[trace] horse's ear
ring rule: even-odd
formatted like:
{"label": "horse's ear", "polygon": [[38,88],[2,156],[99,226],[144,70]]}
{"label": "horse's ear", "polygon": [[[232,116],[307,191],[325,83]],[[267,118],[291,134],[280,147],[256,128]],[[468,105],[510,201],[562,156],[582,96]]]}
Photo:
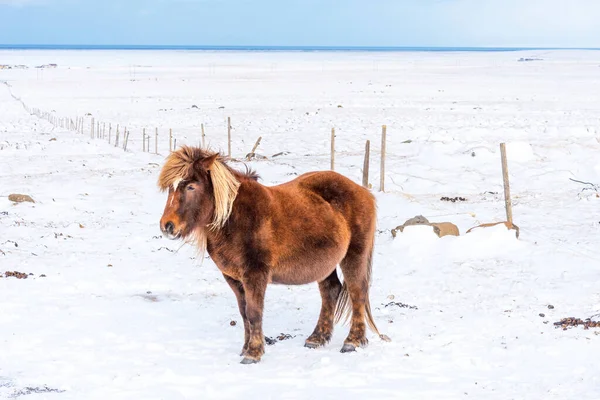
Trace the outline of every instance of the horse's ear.
{"label": "horse's ear", "polygon": [[217,159],[218,157],[218,153],[216,153],[212,155],[203,159],[202,162],[202,167],[206,170],[210,170],[214,163]]}
{"label": "horse's ear", "polygon": [[194,169],[199,172],[202,171],[206,171],[210,170],[216,160],[218,156],[218,153],[206,157],[198,160],[194,163]]}

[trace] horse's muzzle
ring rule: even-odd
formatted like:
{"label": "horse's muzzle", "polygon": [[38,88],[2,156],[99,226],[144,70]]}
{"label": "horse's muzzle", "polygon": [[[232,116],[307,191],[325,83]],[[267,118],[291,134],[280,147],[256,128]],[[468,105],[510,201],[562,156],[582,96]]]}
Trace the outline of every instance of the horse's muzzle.
{"label": "horse's muzzle", "polygon": [[168,221],[164,226],[161,226],[161,230],[163,234],[164,237],[171,240],[179,239],[181,236],[180,232],[175,233],[175,226],[172,221]]}

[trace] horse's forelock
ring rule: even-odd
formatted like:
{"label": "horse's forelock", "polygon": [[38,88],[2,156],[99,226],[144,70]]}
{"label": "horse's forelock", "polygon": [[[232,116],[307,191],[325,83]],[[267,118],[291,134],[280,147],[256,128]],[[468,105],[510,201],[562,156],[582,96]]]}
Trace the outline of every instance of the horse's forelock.
{"label": "horse's forelock", "polygon": [[177,186],[181,181],[192,179],[195,175],[204,174],[208,171],[213,189],[215,211],[212,223],[209,225],[213,229],[217,229],[222,227],[228,219],[231,214],[234,201],[237,195],[240,182],[236,177],[233,171],[228,167],[217,153],[211,153],[199,148],[183,146],[181,148],[173,152],[168,156],[159,176],[158,185],[162,191],[167,191],[171,186],[176,190]]}
{"label": "horse's forelock", "polygon": [[167,191],[171,186],[176,190],[176,185],[183,180],[191,179],[196,173],[201,172],[198,170],[201,165],[202,160],[213,157],[215,155],[199,148],[195,148],[188,146],[183,146],[175,151],[171,152],[167,158],[159,176],[158,185],[161,191]]}

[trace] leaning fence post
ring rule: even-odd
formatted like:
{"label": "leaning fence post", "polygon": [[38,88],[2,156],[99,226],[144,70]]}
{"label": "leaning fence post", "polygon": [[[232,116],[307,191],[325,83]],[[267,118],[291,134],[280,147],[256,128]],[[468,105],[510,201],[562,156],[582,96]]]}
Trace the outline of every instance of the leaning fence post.
{"label": "leaning fence post", "polygon": [[385,124],[382,127],[381,155],[380,176],[380,191],[383,192],[385,191],[385,169],[386,147],[386,132],[387,128]]}
{"label": "leaning fence post", "polygon": [[126,151],[127,149],[128,139],[130,132],[125,129],[124,134],[124,143],[123,150]]}
{"label": "leaning fence post", "polygon": [[246,159],[248,161],[249,161],[253,158],[251,157],[255,157],[255,153],[262,139],[262,136],[259,136],[259,137],[255,143],[250,153],[247,154]]}
{"label": "leaning fence post", "polygon": [[512,211],[512,204],[511,200],[509,180],[507,162],[506,147],[505,143],[500,143],[501,157],[502,168],[504,188],[505,202],[507,221],[512,224],[513,220]]}

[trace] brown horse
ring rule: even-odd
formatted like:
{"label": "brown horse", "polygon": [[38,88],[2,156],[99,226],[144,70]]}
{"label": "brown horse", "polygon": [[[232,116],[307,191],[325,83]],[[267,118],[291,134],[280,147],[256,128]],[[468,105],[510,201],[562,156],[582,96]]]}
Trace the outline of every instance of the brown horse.
{"label": "brown horse", "polygon": [[[326,344],[331,338],[335,321],[352,314],[350,331],[341,350],[347,352],[368,344],[365,321],[374,332],[379,333],[372,318],[368,296],[372,263],[376,218],[375,199],[368,190],[335,172],[312,172],[280,185],[268,187],[257,182],[258,176],[252,171],[241,173],[231,168],[220,155],[198,148],[184,146],[168,155],[157,182],[162,191],[168,191],[168,198],[160,224],[163,234],[170,239],[193,240],[200,250],[207,250],[236,296],[240,313],[244,321],[245,339],[242,351],[243,364],[258,362],[264,353],[264,337],[262,329],[263,308],[266,288],[269,283],[299,285],[317,281],[322,298],[321,312],[315,329],[305,342],[305,346],[315,348]],[[336,270],[339,263],[345,282],[340,284]]]}

